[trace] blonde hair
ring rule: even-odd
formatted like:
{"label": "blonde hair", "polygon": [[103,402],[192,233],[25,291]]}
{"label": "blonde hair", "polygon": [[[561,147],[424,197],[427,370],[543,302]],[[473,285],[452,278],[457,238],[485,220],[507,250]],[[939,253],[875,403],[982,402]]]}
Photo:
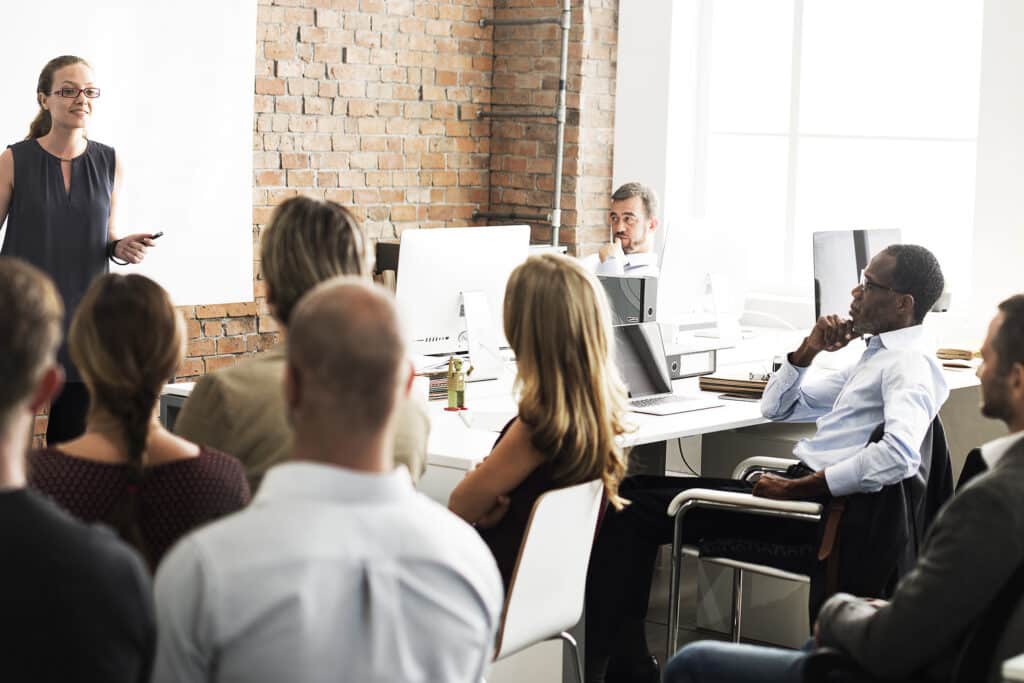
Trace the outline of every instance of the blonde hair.
{"label": "blonde hair", "polygon": [[610,502],[619,509],[624,502],[618,495],[618,486],[625,473],[623,451],[616,438],[624,432],[627,394],[614,362],[611,317],[606,298],[596,278],[573,259],[560,255],[545,254],[531,257],[512,272],[507,285],[504,304],[504,330],[517,359],[516,389],[519,395],[519,418],[531,429],[531,443],[543,455],[555,459],[553,476],[560,485],[570,485],[601,478]]}
{"label": "blonde hair", "polygon": [[[80,371],[90,394],[91,410],[101,407],[117,420],[127,444],[133,486],[137,488],[144,476],[143,460],[151,420],[162,386],[173,377],[184,355],[184,321],[167,294],[158,284],[142,275],[105,274],[95,280],[86,292],[73,319],[69,334],[69,348],[72,360]],[[137,497],[132,490],[127,490],[110,518],[123,538],[134,546],[152,563],[139,528]]]}
{"label": "blonde hair", "polygon": [[278,206],[262,236],[261,255],[261,266],[269,291],[268,298],[273,305],[275,317],[287,327],[293,309],[302,296],[319,283],[338,275],[367,276],[369,271],[364,236],[356,218],[346,209],[337,203],[299,196],[287,200]]}

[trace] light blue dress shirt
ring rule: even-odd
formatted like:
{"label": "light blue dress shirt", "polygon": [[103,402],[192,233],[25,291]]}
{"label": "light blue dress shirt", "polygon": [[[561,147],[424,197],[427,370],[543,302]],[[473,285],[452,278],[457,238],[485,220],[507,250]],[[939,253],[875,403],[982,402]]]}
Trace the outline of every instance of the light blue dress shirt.
{"label": "light blue dress shirt", "polygon": [[[792,454],[814,471],[824,470],[830,492],[836,496],[875,491],[916,474],[921,462],[920,447],[934,418],[949,395],[949,389],[921,325],[916,325],[871,337],[863,354],[855,365],[836,373],[807,375],[807,369],[794,366],[786,360],[767,385],[761,403],[762,414],[768,419],[789,422],[817,422],[816,436],[798,442]],[[878,443],[866,445],[874,429],[883,421],[885,425],[885,435]]]}
{"label": "light blue dress shirt", "polygon": [[155,682],[367,682],[478,683],[490,660],[504,597],[503,587],[493,556],[472,527],[413,489],[407,469],[399,468],[389,474],[367,474],[321,464],[292,462],[270,468],[251,506],[185,537],[160,565],[156,581],[158,649],[153,678]]}

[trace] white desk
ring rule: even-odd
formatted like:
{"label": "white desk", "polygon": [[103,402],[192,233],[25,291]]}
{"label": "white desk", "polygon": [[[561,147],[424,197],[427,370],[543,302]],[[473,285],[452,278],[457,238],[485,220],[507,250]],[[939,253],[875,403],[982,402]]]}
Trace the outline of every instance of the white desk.
{"label": "white desk", "polygon": [[[448,495],[464,474],[489,453],[497,436],[497,425],[492,429],[477,429],[467,426],[458,413],[444,411],[445,401],[431,401],[427,407],[432,426],[428,449],[428,467],[418,487],[435,500],[446,504]],[[623,435],[623,446],[635,446],[753,426],[770,422],[761,416],[758,402],[723,400],[720,407],[666,416],[630,413],[629,418],[637,429]],[[490,426],[501,423],[493,418],[499,414],[511,419],[517,411],[511,394],[512,369],[507,367],[505,376],[498,380],[468,384],[466,404],[470,409],[470,423],[474,412],[485,413]],[[978,385],[978,381],[972,370],[947,370],[945,374],[951,390]],[[697,378],[675,381],[674,386],[676,393],[686,395],[700,394]],[[413,390],[426,394],[426,387],[418,384]]]}

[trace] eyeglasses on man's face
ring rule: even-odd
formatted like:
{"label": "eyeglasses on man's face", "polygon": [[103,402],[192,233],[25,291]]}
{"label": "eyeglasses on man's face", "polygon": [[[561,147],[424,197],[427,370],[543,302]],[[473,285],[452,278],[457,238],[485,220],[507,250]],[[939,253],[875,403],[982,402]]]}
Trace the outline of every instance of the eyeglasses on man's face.
{"label": "eyeglasses on man's face", "polygon": [[65,86],[55,91],[51,94],[58,95],[63,98],[72,99],[77,98],[80,94],[84,94],[86,98],[93,99],[98,98],[101,93],[100,89],[96,87],[77,88]]}
{"label": "eyeglasses on man's face", "polygon": [[905,294],[906,293],[897,289],[877,283],[867,276],[863,268],[861,272],[858,286],[866,293],[872,290],[885,291],[901,294]]}

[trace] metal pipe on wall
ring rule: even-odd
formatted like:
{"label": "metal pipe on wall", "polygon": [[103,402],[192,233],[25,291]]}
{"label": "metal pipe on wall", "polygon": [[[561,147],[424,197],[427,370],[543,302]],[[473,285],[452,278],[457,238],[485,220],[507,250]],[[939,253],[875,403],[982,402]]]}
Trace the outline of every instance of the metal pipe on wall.
{"label": "metal pipe on wall", "polygon": [[552,227],[552,247],[559,247],[559,233],[561,226],[561,205],[562,183],[566,118],[566,103],[568,60],[569,34],[571,25],[571,0],[563,0],[563,6],[561,20],[561,57],[558,101],[556,114],[557,118],[557,133],[554,184],[554,196],[551,223]]}
{"label": "metal pipe on wall", "polygon": [[561,32],[560,67],[557,106],[554,113],[534,112],[486,112],[478,111],[477,118],[545,118],[553,116],[556,120],[557,127],[553,207],[548,217],[524,214],[506,214],[475,211],[474,218],[519,218],[549,222],[552,227],[551,245],[557,248],[559,244],[559,234],[561,226],[561,203],[564,162],[565,130],[567,115],[566,95],[567,89],[569,36],[571,27],[571,0],[563,0],[560,18],[510,19],[504,20],[482,19],[478,23],[483,27],[488,25],[503,26],[549,24],[559,24]]}

